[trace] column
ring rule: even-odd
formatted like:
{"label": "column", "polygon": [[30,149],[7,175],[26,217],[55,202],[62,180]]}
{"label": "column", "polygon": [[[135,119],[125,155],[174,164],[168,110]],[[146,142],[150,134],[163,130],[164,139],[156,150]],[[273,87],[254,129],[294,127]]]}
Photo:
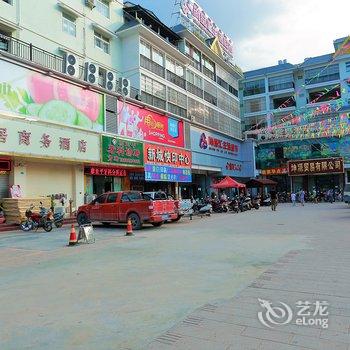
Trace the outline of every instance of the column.
{"label": "column", "polygon": [[73,187],[72,191],[73,195],[73,198],[71,198],[73,201],[73,205],[72,203],[73,208],[77,209],[80,206],[84,204],[84,166],[81,164],[77,165],[73,165]]}
{"label": "column", "polygon": [[23,199],[24,198],[26,197],[27,179],[27,166],[25,160],[21,159],[15,159],[13,162],[13,168],[10,174],[9,179],[9,184],[10,186],[14,185],[18,185],[21,187]]}

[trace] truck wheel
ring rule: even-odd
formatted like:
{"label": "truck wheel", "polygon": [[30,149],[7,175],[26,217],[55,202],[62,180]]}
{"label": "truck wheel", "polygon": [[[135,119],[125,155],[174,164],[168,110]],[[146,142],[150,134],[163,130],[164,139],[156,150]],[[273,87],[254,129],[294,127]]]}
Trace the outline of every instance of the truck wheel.
{"label": "truck wheel", "polygon": [[161,222],[152,223],[152,224],[154,227],[158,227],[162,226],[164,222],[163,221]]}
{"label": "truck wheel", "polygon": [[130,219],[131,221],[133,230],[140,230],[142,228],[142,224],[139,215],[135,213],[130,213],[132,214],[129,214],[127,219],[129,220]]}
{"label": "truck wheel", "polygon": [[77,221],[79,225],[83,225],[89,223],[89,221],[87,216],[84,212],[80,212],[82,213],[79,213],[77,217]]}

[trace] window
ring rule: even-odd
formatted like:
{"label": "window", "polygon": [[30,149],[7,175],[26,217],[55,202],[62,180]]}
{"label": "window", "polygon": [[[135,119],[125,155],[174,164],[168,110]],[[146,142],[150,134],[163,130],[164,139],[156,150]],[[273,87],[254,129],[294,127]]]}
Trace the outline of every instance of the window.
{"label": "window", "polygon": [[252,95],[265,93],[265,81],[264,79],[260,79],[260,80],[245,82],[244,85],[244,90],[243,95],[246,96],[250,96]]}
{"label": "window", "polygon": [[95,0],[96,8],[99,13],[108,18],[109,18],[109,1],[105,0]]}
{"label": "window", "polygon": [[186,41],[185,50],[186,55],[192,58],[192,64],[196,69],[200,70],[201,68],[201,55],[199,51],[190,44],[187,42]]}
{"label": "window", "polygon": [[151,59],[151,46],[147,43],[143,41],[141,41],[140,44],[140,54],[150,59]]}
{"label": "window", "polygon": [[168,57],[166,59],[166,69],[175,74],[181,77],[185,76],[184,75],[184,67],[176,62],[176,61]]}
{"label": "window", "polygon": [[152,48],[152,60],[156,63],[162,66],[164,66],[164,55],[158,50],[154,48]]}
{"label": "window", "polygon": [[112,193],[111,195],[110,193],[107,199],[107,203],[115,203],[117,198],[117,194],[116,193]]}
{"label": "window", "polygon": [[350,72],[350,61],[345,63],[346,68],[346,72]]}
{"label": "window", "polygon": [[10,38],[11,34],[9,34],[0,30],[0,50],[9,51],[9,47],[10,41],[9,36]]}
{"label": "window", "polygon": [[215,66],[213,62],[207,58],[208,57],[203,56],[203,73],[211,79],[215,81]]}
{"label": "window", "polygon": [[337,80],[340,78],[339,73],[339,67],[338,63],[333,65],[329,65],[326,69],[325,67],[321,67],[313,69],[305,70],[305,84],[315,84],[327,81]]}
{"label": "window", "polygon": [[186,95],[176,90],[169,87],[168,88],[168,101],[172,103],[182,107],[185,108],[187,107],[187,99]]}
{"label": "window", "polygon": [[66,14],[67,13],[62,13],[62,28],[63,32],[75,37],[76,35],[76,20],[72,17]]}
{"label": "window", "polygon": [[166,86],[156,81],[151,78],[141,74],[141,97],[144,102],[164,110],[166,109]]}
{"label": "window", "polygon": [[128,192],[127,194],[128,198],[132,201],[138,201],[143,199],[141,193],[139,192]]}
{"label": "window", "polygon": [[101,34],[95,31],[94,33],[95,47],[97,47],[102,50],[106,53],[109,54],[110,50],[110,46],[109,39],[104,36]]}
{"label": "window", "polygon": [[102,194],[104,195],[101,195],[94,200],[94,203],[97,204],[101,204],[105,202],[107,197],[107,194]]}
{"label": "window", "polygon": [[[340,85],[335,85],[337,86],[326,86],[321,88],[313,89],[309,90],[309,95],[307,99],[307,103],[318,103],[330,101],[335,100],[341,98],[341,89]],[[324,112],[326,111],[325,109]]]}
{"label": "window", "polygon": [[266,110],[266,102],[265,97],[262,97],[262,98],[246,100],[244,102],[244,112],[246,113],[250,113],[264,111]]}
{"label": "window", "polygon": [[294,87],[293,79],[293,75],[282,75],[284,76],[279,76],[270,78],[268,79],[269,91],[275,91],[292,88]]}
{"label": "window", "polygon": [[280,109],[287,108],[291,107],[296,106],[296,102],[294,96],[292,95],[288,96],[280,97],[275,97],[271,98],[270,104],[270,108],[273,109]]}

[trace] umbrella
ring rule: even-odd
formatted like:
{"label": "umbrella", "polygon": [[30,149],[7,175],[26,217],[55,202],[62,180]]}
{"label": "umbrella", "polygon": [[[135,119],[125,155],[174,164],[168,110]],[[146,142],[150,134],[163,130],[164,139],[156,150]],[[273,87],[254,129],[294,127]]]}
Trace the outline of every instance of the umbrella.
{"label": "umbrella", "polygon": [[243,188],[247,187],[243,184],[236,181],[230,177],[226,176],[224,179],[217,183],[211,186],[212,187],[217,189],[232,188]]}

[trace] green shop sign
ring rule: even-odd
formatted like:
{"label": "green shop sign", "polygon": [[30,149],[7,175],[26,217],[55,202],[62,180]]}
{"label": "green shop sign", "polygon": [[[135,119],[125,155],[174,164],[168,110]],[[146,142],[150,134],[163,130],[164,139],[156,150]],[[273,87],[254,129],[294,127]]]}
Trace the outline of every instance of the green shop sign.
{"label": "green shop sign", "polygon": [[143,145],[141,142],[133,141],[102,135],[102,161],[106,163],[131,166],[142,166],[142,168],[144,164],[143,149]]}

